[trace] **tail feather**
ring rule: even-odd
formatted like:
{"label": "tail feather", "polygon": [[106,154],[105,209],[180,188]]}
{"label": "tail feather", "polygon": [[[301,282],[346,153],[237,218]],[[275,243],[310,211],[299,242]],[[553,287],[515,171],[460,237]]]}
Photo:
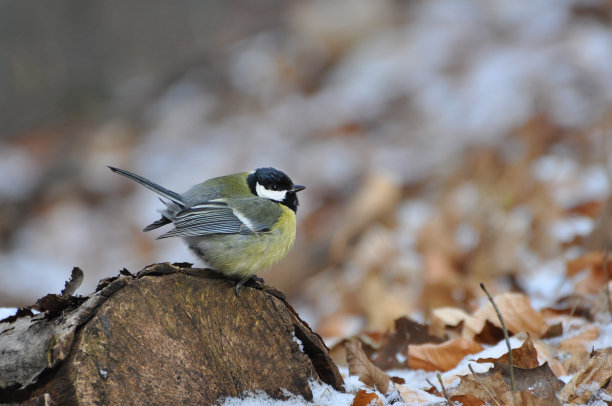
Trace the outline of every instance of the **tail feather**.
{"label": "tail feather", "polygon": [[[178,193],[171,191],[145,178],[125,170],[109,166],[107,167],[114,172],[127,177],[133,180],[147,188],[164,197],[176,203],[182,207],[186,206],[185,205],[181,197]],[[156,222],[152,224],[156,224]]]}
{"label": "tail feather", "polygon": [[147,232],[165,225],[171,223],[171,220],[167,219],[167,218],[162,216],[160,219],[152,223],[143,229],[143,232]]}

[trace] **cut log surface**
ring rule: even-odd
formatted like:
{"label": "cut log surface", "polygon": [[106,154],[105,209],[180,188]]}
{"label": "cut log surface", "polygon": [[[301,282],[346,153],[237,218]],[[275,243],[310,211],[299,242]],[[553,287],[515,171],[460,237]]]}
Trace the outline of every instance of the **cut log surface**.
{"label": "cut log surface", "polygon": [[58,404],[213,404],[225,397],[235,397],[249,391],[263,391],[276,398],[286,397],[288,392],[312,399],[309,380],[323,381],[342,391],[342,379],[323,342],[296,314],[280,292],[260,285],[243,287],[238,298],[234,292],[235,282],[220,277],[205,270],[190,268],[180,264],[157,264],[146,268],[137,276],[125,275],[106,281],[99,290],[76,307],[63,310],[50,319],[45,319],[45,313],[0,323],[0,348],[8,349],[0,355],[0,402],[19,402],[46,396]]}

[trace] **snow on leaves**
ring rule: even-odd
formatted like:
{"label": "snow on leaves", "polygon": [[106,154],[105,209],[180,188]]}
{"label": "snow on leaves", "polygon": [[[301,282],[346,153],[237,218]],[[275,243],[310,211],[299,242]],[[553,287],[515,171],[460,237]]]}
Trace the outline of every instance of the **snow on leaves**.
{"label": "snow on leaves", "polygon": [[[459,402],[465,405],[576,405],[586,403],[601,389],[608,385],[612,376],[612,348],[601,349],[589,354],[587,349],[598,336],[599,329],[595,326],[579,326],[580,331],[561,339],[552,341],[543,339],[550,333],[550,326],[560,326],[557,313],[546,311],[535,311],[524,294],[501,294],[494,298],[499,307],[511,334],[522,341],[521,345],[512,349],[513,364],[509,365],[508,351],[496,356],[485,356],[487,343],[481,340],[486,329],[498,328],[485,305],[471,314],[459,309],[446,307],[432,311],[431,325],[427,326],[403,317],[395,321],[395,328],[376,340],[371,339],[377,335],[369,334],[368,356],[357,337],[345,343],[350,375],[356,375],[369,387],[377,390],[383,398],[392,389],[408,404],[431,404],[432,394],[439,398],[445,396],[449,402]],[[451,385],[444,396],[436,387],[416,389],[412,386],[395,383],[391,389],[388,385],[390,380],[396,381],[383,371],[398,368],[445,372],[441,379]],[[353,404],[377,404],[381,399],[360,391]],[[510,367],[514,371],[515,391],[511,390]],[[558,378],[570,374],[574,377],[566,384]],[[474,372],[472,366],[482,365],[489,370]]]}

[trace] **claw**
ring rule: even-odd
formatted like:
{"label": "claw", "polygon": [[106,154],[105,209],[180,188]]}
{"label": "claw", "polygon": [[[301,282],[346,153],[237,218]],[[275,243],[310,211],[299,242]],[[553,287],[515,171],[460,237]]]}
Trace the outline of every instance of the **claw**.
{"label": "claw", "polygon": [[244,277],[237,282],[235,289],[235,293],[237,297],[239,296],[239,292],[241,288],[249,282],[251,281],[256,282],[260,282],[258,283],[264,284],[264,279],[256,275],[252,275],[250,276]]}

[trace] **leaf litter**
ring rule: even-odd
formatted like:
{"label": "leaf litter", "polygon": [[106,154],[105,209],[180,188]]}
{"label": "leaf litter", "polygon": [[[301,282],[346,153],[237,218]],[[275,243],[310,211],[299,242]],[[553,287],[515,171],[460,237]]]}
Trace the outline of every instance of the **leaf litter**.
{"label": "leaf litter", "polygon": [[[612,400],[610,387],[612,348],[609,284],[612,263],[600,241],[593,240],[596,233],[601,236],[599,225],[611,215],[604,200],[573,201],[564,198],[565,208],[554,199],[555,186],[539,180],[520,182],[521,177],[530,178],[533,174],[512,164],[492,164],[492,150],[472,164],[480,172],[495,167],[497,175],[482,176],[473,168],[447,176],[444,190],[436,201],[436,214],[424,221],[410,247],[420,254],[423,278],[418,282],[421,290],[417,301],[410,294],[406,300],[414,318],[402,315],[384,330],[368,320],[385,311],[388,301],[373,303],[372,311],[362,311],[358,307],[339,308],[336,313],[348,311],[365,316],[360,333],[346,336],[368,345],[367,358],[391,377],[402,377],[405,383],[395,380],[389,392],[376,391],[371,381],[365,388],[376,392],[385,404],[391,404],[394,393],[407,405],[443,404],[450,402],[467,405],[594,405]],[[389,277],[389,268],[403,251],[397,251],[382,259],[361,261],[364,281]],[[495,292],[493,298],[504,320],[511,339],[513,362],[511,367],[499,318],[491,305],[477,288],[482,280]],[[594,217],[593,227],[560,230],[559,223],[577,216]],[[336,267],[342,268],[357,254],[348,247]],[[471,214],[461,206],[475,194],[478,201]],[[377,225],[382,232],[392,233],[396,225]],[[359,289],[368,289],[367,284],[349,290],[351,296],[359,295]],[[363,236],[355,236],[353,250],[360,246]],[[459,229],[472,235],[472,240],[457,235]],[[499,200],[501,186],[510,200]],[[511,390],[510,367],[515,379],[515,391]],[[388,292],[398,288],[387,285]],[[445,385],[446,398],[440,386]]]}

